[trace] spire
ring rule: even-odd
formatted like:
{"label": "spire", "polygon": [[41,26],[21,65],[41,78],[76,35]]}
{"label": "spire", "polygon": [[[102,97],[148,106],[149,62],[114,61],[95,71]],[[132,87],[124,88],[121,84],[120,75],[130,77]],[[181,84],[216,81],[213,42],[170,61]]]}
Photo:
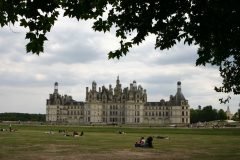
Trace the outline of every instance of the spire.
{"label": "spire", "polygon": [[230,110],[229,105],[227,108],[227,112],[226,110],[227,113],[231,113]]}
{"label": "spire", "polygon": [[54,87],[54,93],[56,93],[57,95],[58,91],[58,82],[55,82]]}
{"label": "spire", "polygon": [[116,84],[119,85],[120,83],[119,76],[118,74]]}
{"label": "spire", "polygon": [[97,85],[97,84],[94,80],[92,83],[92,90],[95,91],[96,91]]}
{"label": "spire", "polygon": [[119,95],[122,91],[120,82],[119,77],[120,76],[117,76],[116,85],[116,87],[114,89],[114,93],[115,95]]}
{"label": "spire", "polygon": [[177,92],[181,92],[181,82],[179,80],[177,83]]}

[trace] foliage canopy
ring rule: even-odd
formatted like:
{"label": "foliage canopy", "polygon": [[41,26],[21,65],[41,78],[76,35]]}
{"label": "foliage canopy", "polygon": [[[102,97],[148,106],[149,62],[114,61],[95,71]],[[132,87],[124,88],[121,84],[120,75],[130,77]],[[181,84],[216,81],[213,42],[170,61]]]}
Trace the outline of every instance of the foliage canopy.
{"label": "foliage canopy", "polygon": [[205,122],[207,122],[217,120],[226,120],[227,118],[227,114],[222,109],[218,110],[212,108],[212,106],[208,106],[204,107],[201,111],[201,109],[190,109],[190,120],[191,122],[189,123]]}
{"label": "foliage canopy", "polygon": [[20,113],[0,113],[0,121],[39,121],[44,122],[46,120],[45,115],[46,114],[36,114]]}
{"label": "foliage canopy", "polygon": [[[196,61],[196,65],[204,65],[209,64],[219,67],[220,74],[223,79],[222,86],[214,88],[218,92],[222,92],[240,94],[240,24],[240,1],[236,0],[163,0],[159,1],[147,0],[132,0],[130,1],[124,0],[34,0],[0,0],[0,25],[3,27],[10,23],[14,25],[16,22],[20,22],[20,25],[28,29],[25,38],[30,40],[26,47],[27,52],[31,52],[38,55],[44,51],[43,44],[47,40],[46,33],[50,31],[55,22],[58,18],[61,9],[66,17],[82,20],[94,19],[94,23],[92,28],[96,31],[110,31],[111,27],[116,27],[116,37],[120,37],[120,48],[109,53],[109,58],[119,58],[128,53],[130,48],[134,45],[138,45],[144,41],[147,36],[151,34],[156,36],[155,48],[159,48],[161,50],[168,49],[174,46],[177,42],[182,41],[190,45],[193,44],[199,46],[197,53],[199,57]],[[134,37],[129,39],[130,35]]]}

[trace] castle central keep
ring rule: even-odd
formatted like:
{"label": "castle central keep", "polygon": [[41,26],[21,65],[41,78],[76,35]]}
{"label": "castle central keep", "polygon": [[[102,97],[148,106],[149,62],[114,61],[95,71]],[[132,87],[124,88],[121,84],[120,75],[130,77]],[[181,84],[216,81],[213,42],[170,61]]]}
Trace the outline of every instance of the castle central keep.
{"label": "castle central keep", "polygon": [[54,85],[54,92],[50,95],[46,102],[46,121],[50,123],[79,124],[142,124],[157,125],[178,124],[185,125],[190,123],[190,108],[188,102],[185,98],[181,90],[181,82],[177,82],[177,91],[175,95],[170,95],[168,102],[162,99],[157,102],[147,102],[147,94],[146,90],[141,85],[137,85],[137,81],[131,82],[129,87],[123,89],[118,76],[117,78],[115,87],[109,86],[108,88],[104,86],[97,88],[97,84],[94,80],[92,83],[92,88],[86,87],[86,95],[85,102],[73,100],[71,96],[65,95],[60,95],[58,91],[58,85],[57,81]]}

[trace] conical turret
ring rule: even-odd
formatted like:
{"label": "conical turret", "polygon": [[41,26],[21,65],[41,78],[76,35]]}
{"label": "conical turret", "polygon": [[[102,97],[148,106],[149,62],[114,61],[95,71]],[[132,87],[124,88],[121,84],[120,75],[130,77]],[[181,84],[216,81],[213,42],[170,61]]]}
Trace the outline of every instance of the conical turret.
{"label": "conical turret", "polygon": [[177,105],[181,105],[181,101],[184,100],[186,100],[181,90],[181,83],[179,80],[177,83],[177,92],[175,96],[176,103]]}

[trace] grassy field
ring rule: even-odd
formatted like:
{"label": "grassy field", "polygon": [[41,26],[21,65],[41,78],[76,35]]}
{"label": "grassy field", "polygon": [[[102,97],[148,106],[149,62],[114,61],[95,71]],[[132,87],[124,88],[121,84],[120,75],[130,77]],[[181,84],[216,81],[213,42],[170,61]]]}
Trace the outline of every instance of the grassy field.
{"label": "grassy field", "polygon": [[[92,160],[100,160],[111,159],[115,160],[130,159],[146,159],[157,160],[161,159],[198,160],[206,159],[213,160],[235,160],[240,158],[240,128],[212,129],[199,129],[177,128],[148,128],[109,126],[105,127],[97,126],[49,126],[15,125],[11,127],[18,130],[15,132],[0,132],[0,160],[73,160],[77,159]],[[149,136],[154,136],[153,144],[154,148],[135,148],[134,144],[142,135],[146,138]],[[58,132],[59,129],[66,130],[70,133],[73,131],[84,132],[84,135],[80,137],[64,136]],[[168,139],[158,139],[157,136],[165,136],[170,138]],[[8,126],[0,124],[0,128],[8,128]],[[47,132],[51,130],[55,133],[53,134],[47,134]],[[119,131],[123,131],[127,134],[118,134]]]}

